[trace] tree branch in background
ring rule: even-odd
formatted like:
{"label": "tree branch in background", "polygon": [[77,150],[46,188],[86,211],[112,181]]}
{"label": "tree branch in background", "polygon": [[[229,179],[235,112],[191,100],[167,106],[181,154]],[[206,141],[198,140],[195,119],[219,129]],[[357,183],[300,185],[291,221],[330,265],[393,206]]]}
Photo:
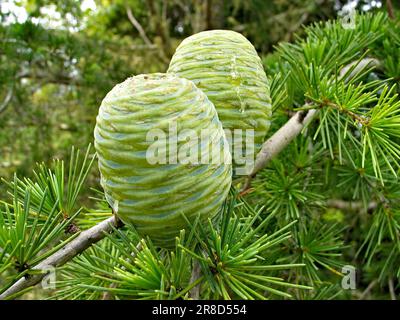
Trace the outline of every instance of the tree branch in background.
{"label": "tree branch in background", "polygon": [[139,22],[138,22],[134,16],[130,7],[126,7],[126,10],[127,16],[132,25],[134,26],[139,33],[141,37],[147,46],[151,47],[155,47],[154,46],[147,36],[143,28]]}
{"label": "tree branch in background", "polygon": [[347,65],[340,70],[339,77],[340,79],[346,76],[345,82],[347,82],[351,79],[358,75],[361,72],[366,69],[371,67],[378,68],[382,65],[381,64],[380,61],[374,58],[364,58],[359,61],[355,61]]}
{"label": "tree branch in background", "polygon": [[[102,300],[110,300],[114,297],[113,296],[112,290],[108,291],[104,291],[104,292],[102,296]],[[141,250],[142,248],[142,244],[143,243],[139,242],[136,247],[137,252]],[[116,283],[112,283],[109,287],[110,289],[114,289],[118,287],[118,284]],[[136,256],[137,255],[136,252],[132,252],[131,255],[131,256],[133,260]],[[124,266],[121,267],[122,270],[126,270],[126,267]]]}
{"label": "tree branch in background", "polygon": [[369,212],[370,212],[376,209],[378,205],[377,202],[370,202],[366,208],[365,208],[363,203],[362,202],[354,201],[346,201],[339,199],[331,199],[327,201],[327,206],[331,208],[334,208],[346,211],[354,211],[365,210],[365,209]]}
{"label": "tree branch in background", "polygon": [[262,169],[266,167],[271,160],[276,156],[292,141],[297,137],[305,126],[314,119],[317,113],[317,109],[311,109],[307,111],[299,111],[295,113],[284,126],[283,126],[271,137],[264,143],[259,153],[257,154],[254,166],[252,171],[246,179],[242,190],[242,194],[248,189],[250,188],[252,178]]}
{"label": "tree branch in background", "polygon": [[14,295],[29,287],[36,285],[47,275],[49,269],[60,267],[88,248],[93,244],[104,238],[106,234],[112,232],[112,228],[121,226],[120,221],[115,218],[115,216],[113,216],[82,232],[74,239],[58,251],[31,269],[34,271],[42,271],[42,273],[30,275],[28,275],[20,279],[4,292],[0,296],[0,301]]}
{"label": "tree branch in background", "polygon": [[[316,109],[311,109],[307,111],[299,111],[292,116],[287,123],[283,126],[270,138],[264,143],[259,153],[257,154],[254,166],[251,172],[245,180],[244,185],[241,191],[241,195],[246,194],[251,185],[251,181],[260,170],[266,167],[271,160],[278,154],[292,141],[297,137],[305,126],[314,119],[317,113],[318,113]],[[363,59],[350,63],[342,68],[339,75],[340,79],[345,77],[344,81],[346,82],[352,79],[370,67],[377,68],[381,65],[379,60],[372,58],[363,58]],[[334,104],[329,104],[333,109],[338,107]],[[354,114],[348,114],[351,116],[358,116]],[[361,119],[354,119],[359,121]]]}
{"label": "tree branch in background", "polygon": [[0,106],[0,113],[1,113],[6,110],[6,109],[12,98],[13,94],[13,87],[11,87],[8,91],[6,96],[4,100]]}

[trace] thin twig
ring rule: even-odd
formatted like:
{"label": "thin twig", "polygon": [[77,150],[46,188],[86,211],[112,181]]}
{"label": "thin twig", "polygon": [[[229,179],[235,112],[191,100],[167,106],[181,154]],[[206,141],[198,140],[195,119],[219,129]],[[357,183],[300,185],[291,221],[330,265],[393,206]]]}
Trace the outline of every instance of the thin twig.
{"label": "thin twig", "polygon": [[[191,276],[190,281],[190,283],[193,283],[198,280],[201,276],[201,267],[198,261],[195,260],[193,264]],[[189,291],[189,297],[194,300],[199,300],[200,296],[200,284],[198,284]]]}
{"label": "thin twig", "polygon": [[364,300],[366,297],[374,287],[377,283],[377,280],[376,279],[372,281],[363,292],[360,296],[359,299],[360,300]]}
{"label": "thin twig", "polygon": [[162,55],[167,62],[172,55],[169,31],[168,27],[169,23],[165,15],[165,21],[163,18],[163,14],[160,10],[159,6],[152,0],[147,0],[147,5],[149,12],[150,25],[154,26],[156,32],[162,41]]}
{"label": "thin twig", "polygon": [[366,210],[370,212],[376,209],[378,204],[374,201],[370,202],[366,208],[365,207],[363,203],[358,201],[346,201],[339,199],[329,199],[327,202],[327,206],[333,208],[350,211],[358,211],[364,209],[368,209]]}
{"label": "thin twig", "polygon": [[147,36],[142,26],[141,25],[134,16],[130,7],[126,7],[126,12],[129,20],[139,33],[141,37],[147,46],[152,47],[154,46]]}
{"label": "thin twig", "polygon": [[[104,291],[102,295],[102,300],[111,300],[113,296],[112,292],[109,290],[105,291]],[[111,283],[109,287],[109,289],[113,289],[117,287],[117,284],[115,283]]]}
{"label": "thin twig", "polygon": [[[264,143],[256,158],[255,164],[251,173],[246,178],[241,191],[241,195],[247,193],[251,185],[251,181],[260,170],[266,167],[271,160],[278,154],[292,141],[298,136],[305,126],[315,118],[318,112],[316,109],[309,109],[308,112],[303,110],[294,114],[285,125],[278,130],[275,134]],[[376,59],[372,58],[365,58],[359,61],[355,61],[342,68],[340,72],[340,79],[345,77],[344,81],[346,82],[352,79],[368,67],[372,67],[376,68],[380,66],[380,62]],[[340,106],[335,105],[329,101],[323,101],[324,105],[334,108],[337,108],[351,116],[361,123],[364,121],[369,121],[361,118],[357,115],[348,110],[341,110]]]}
{"label": "thin twig", "polygon": [[20,279],[4,292],[0,296],[0,300],[6,299],[7,297],[15,294],[27,288],[38,284],[48,273],[52,269],[63,265],[98,241],[104,238],[106,234],[112,232],[112,227],[119,227],[120,225],[116,218],[113,216],[82,232],[74,239],[52,255],[31,269],[38,271],[43,271],[40,273],[26,276]]}
{"label": "thin twig", "polygon": [[322,106],[330,107],[331,108],[349,116],[351,118],[356,122],[364,126],[368,126],[370,122],[370,118],[361,116],[356,113],[352,111],[342,107],[342,106],[327,100],[325,100],[322,102]]}
{"label": "thin twig", "polygon": [[6,109],[12,98],[13,94],[13,87],[11,87],[8,91],[6,96],[4,100],[0,106],[0,113],[1,113]]}
{"label": "thin twig", "polygon": [[387,0],[386,2],[387,6],[387,10],[389,18],[393,20],[395,19],[395,17],[393,5],[391,0]]}

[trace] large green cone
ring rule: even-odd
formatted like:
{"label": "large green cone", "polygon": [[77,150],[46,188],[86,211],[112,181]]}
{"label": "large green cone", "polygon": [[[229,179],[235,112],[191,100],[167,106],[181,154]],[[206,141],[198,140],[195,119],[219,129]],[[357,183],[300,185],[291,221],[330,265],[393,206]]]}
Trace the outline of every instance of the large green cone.
{"label": "large green cone", "polygon": [[[204,219],[214,216],[219,210],[228,193],[231,183],[231,157],[222,126],[214,107],[205,94],[190,81],[173,75],[159,74],[133,76],[115,87],[106,95],[101,104],[94,133],[95,137],[95,147],[98,155],[101,180],[107,199],[114,211],[123,222],[132,224],[140,234],[149,236],[155,244],[164,247],[172,247],[180,229],[188,227],[183,215],[191,222],[199,215]],[[185,164],[179,158],[173,163],[175,158],[169,158],[168,150],[173,155],[185,145],[190,144],[172,134],[176,122],[178,137],[189,129],[199,137],[199,141],[191,140],[192,147],[197,148],[200,154],[205,154],[213,145],[220,158],[213,163],[203,161],[199,164],[191,163]],[[158,143],[166,142],[166,148],[160,147],[154,148],[157,138],[151,137],[151,133],[158,137]],[[162,155],[166,155],[164,164],[154,163],[157,158],[163,160]],[[157,148],[156,159],[149,158]],[[166,140],[162,140],[161,133],[165,133]],[[200,142],[201,132],[204,136]]]}
{"label": "large green cone", "polygon": [[168,73],[174,73],[181,77],[191,80],[205,93],[215,106],[224,129],[230,129],[232,133],[234,129],[254,129],[255,154],[260,148],[270,127],[271,111],[271,105],[269,84],[259,56],[251,43],[243,36],[237,32],[226,30],[213,30],[201,32],[184,39],[177,49],[171,60]]}

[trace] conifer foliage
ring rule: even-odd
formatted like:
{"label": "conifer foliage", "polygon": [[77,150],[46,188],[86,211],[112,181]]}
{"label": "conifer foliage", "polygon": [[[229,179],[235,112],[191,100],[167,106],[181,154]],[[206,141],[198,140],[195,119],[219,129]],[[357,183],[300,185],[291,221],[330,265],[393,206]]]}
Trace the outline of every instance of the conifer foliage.
{"label": "conifer foliage", "polygon": [[[400,25],[383,13],[357,15],[353,28],[345,28],[340,20],[314,24],[305,29],[305,34],[290,43],[282,43],[263,61],[270,84],[273,112],[269,136],[273,136],[291,117],[299,114],[303,117],[313,110],[312,119],[294,140],[252,178],[251,184],[243,191],[244,182],[238,179],[233,186],[219,216],[205,223],[189,222],[176,239],[174,249],[160,249],[149,239],[140,237],[132,227],[115,223],[111,232],[86,250],[56,268],[56,286],[45,294],[51,299],[326,299],[395,298],[400,291],[400,190],[399,186],[400,162],[400,101],[399,97]],[[31,179],[15,176],[12,181],[4,181],[10,193],[0,202],[0,298],[7,299],[19,297],[33,289],[32,285],[13,290],[16,284],[42,271],[34,268],[42,262],[79,237],[80,233],[111,217],[112,213],[101,190],[93,190],[90,208],[81,204],[81,188],[98,187],[87,179],[97,157],[90,146],[85,153],[72,150],[69,163],[59,159],[49,166],[39,164]],[[356,271],[355,289],[347,291],[343,283],[347,274],[343,271],[350,266]]]}

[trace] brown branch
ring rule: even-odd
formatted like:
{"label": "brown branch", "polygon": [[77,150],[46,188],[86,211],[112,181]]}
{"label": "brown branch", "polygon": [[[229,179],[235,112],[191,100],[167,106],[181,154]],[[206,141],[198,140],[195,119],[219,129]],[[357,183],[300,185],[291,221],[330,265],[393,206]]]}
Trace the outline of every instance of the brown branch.
{"label": "brown branch", "polygon": [[257,154],[254,166],[251,172],[246,179],[242,189],[242,193],[246,192],[250,187],[252,178],[254,178],[259,171],[267,166],[269,162],[297,137],[305,126],[314,119],[317,113],[317,109],[311,109],[307,111],[299,111],[295,113],[284,126],[283,126],[271,137],[264,143],[259,153]]}
{"label": "brown branch", "polygon": [[28,275],[20,279],[4,292],[0,296],[0,301],[27,288],[37,284],[48,274],[48,270],[53,268],[60,267],[85,250],[95,243],[99,241],[105,237],[107,233],[112,233],[112,227],[120,227],[121,225],[119,221],[113,216],[82,232],[74,239],[52,255],[31,269],[37,271],[44,271],[38,274]]}

